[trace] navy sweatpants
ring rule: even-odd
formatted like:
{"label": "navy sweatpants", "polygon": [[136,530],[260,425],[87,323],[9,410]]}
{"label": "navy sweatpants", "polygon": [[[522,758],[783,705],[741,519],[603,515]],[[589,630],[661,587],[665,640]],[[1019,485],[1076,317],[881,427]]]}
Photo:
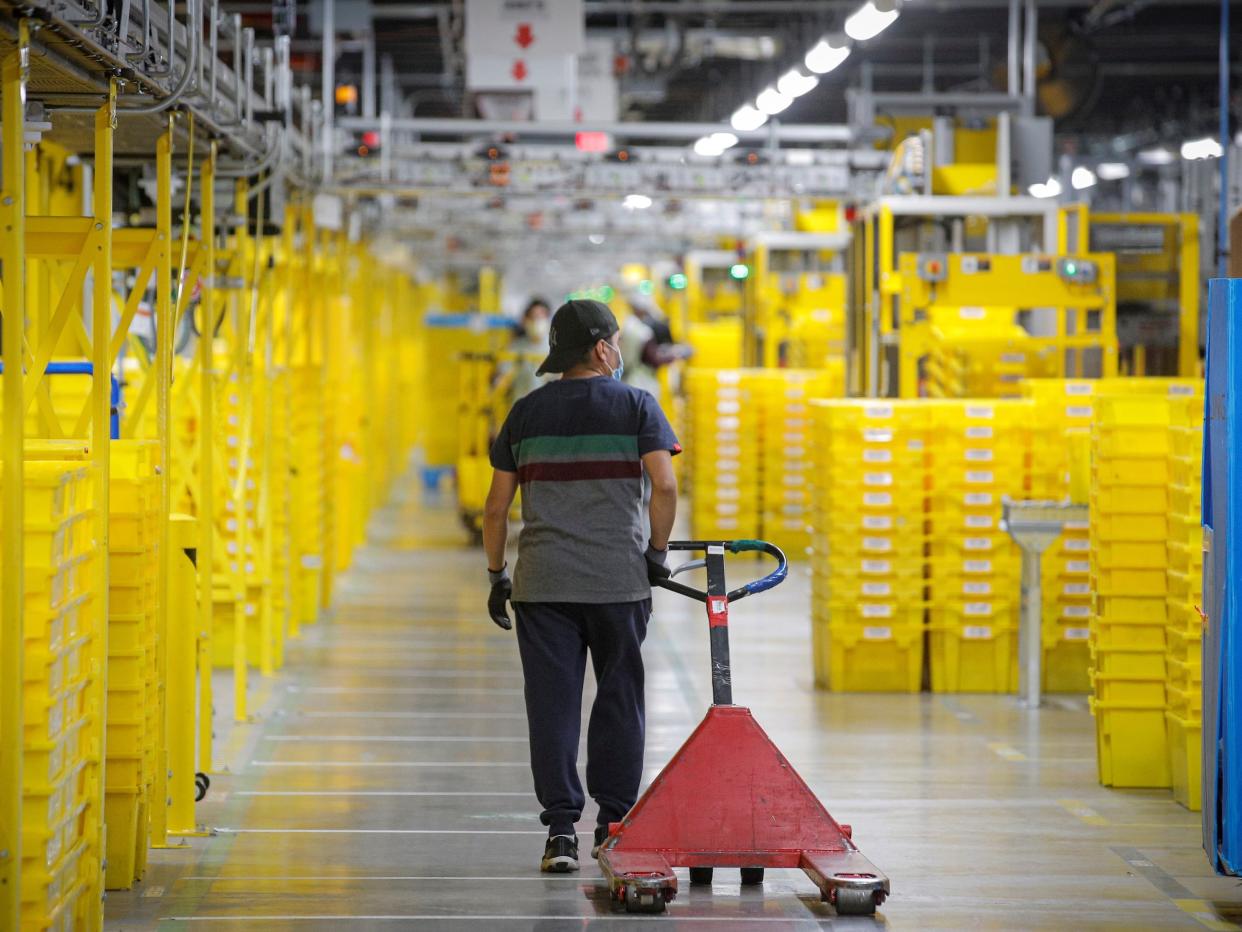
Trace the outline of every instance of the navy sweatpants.
{"label": "navy sweatpants", "polygon": [[599,806],[599,824],[619,821],[636,801],[642,773],[645,733],[644,674],[641,649],[651,611],[651,599],[634,602],[602,605],[577,603],[514,602],[517,635],[524,676],[531,759],[536,795],[544,809],[540,819],[553,834],[574,834],[574,824],[581,816],[585,800],[577,769],[585,662],[589,650],[598,690],[589,721],[587,747],[587,791]]}

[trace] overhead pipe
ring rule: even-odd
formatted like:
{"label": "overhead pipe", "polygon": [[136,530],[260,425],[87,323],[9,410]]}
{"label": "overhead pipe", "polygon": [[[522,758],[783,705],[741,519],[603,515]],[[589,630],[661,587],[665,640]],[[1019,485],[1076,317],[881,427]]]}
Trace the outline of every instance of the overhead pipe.
{"label": "overhead pipe", "polygon": [[127,60],[134,61],[144,61],[151,50],[152,31],[151,26],[151,0],[143,0],[142,14],[143,18],[142,32],[143,36],[141,53],[126,53]]}
{"label": "overhead pipe", "polygon": [[1038,22],[1038,0],[1026,0],[1026,20],[1023,38],[1024,45],[1023,60],[1024,80],[1023,95],[1026,107],[1026,116],[1033,116],[1035,112],[1036,92],[1036,57]]}
{"label": "overhead pipe", "polygon": [[1021,24],[1021,6],[1022,0],[1009,0],[1007,46],[1007,88],[1010,95],[1016,97],[1021,94],[1019,55]]}
{"label": "overhead pipe", "polygon": [[254,28],[248,27],[243,32],[244,59],[245,115],[244,121],[247,126],[253,122],[254,53],[255,35]]}
{"label": "overhead pipe", "polygon": [[66,22],[74,26],[91,27],[97,26],[103,23],[106,15],[106,5],[105,0],[96,0],[96,11],[93,17],[85,19],[67,19]]}
{"label": "overhead pipe", "polygon": [[218,50],[219,0],[210,0],[208,29],[209,37],[209,46],[211,62],[208,80],[208,102],[211,107],[214,116],[216,101]]}
{"label": "overhead pipe", "polygon": [[1229,258],[1230,250],[1242,248],[1242,244],[1229,244],[1228,198],[1229,194],[1229,157],[1231,142],[1229,137],[1230,67],[1230,0],[1221,0],[1219,52],[1219,120],[1220,146],[1222,151],[1219,160],[1219,206],[1217,251],[1218,255],[1218,277],[1228,278]]}
{"label": "overhead pipe", "polygon": [[167,7],[167,36],[168,54],[164,66],[156,63],[147,73],[153,76],[166,76],[172,73],[172,69],[175,56],[175,34],[174,30],[175,16],[175,0],[169,0]]}

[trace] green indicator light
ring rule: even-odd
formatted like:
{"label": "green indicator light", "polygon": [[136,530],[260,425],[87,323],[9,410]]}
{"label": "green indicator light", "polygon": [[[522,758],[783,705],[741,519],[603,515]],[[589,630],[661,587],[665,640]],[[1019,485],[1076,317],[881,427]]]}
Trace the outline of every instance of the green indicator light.
{"label": "green indicator light", "polygon": [[682,273],[673,273],[668,279],[668,284],[671,289],[676,290],[684,290],[687,286],[688,281],[687,276]]}
{"label": "green indicator light", "polygon": [[1072,262],[1067,262],[1065,265],[1065,270],[1068,275],[1072,276],[1077,273],[1077,268],[1076,263]]}
{"label": "green indicator light", "polygon": [[605,285],[599,289],[599,296],[598,300],[605,302],[608,302],[612,300],[615,294],[614,289],[610,286]]}
{"label": "green indicator light", "polygon": [[731,277],[738,280],[742,280],[747,278],[749,274],[749,268],[746,264],[740,263],[736,263],[730,269],[730,273]]}
{"label": "green indicator light", "polygon": [[639,283],[638,289],[641,294],[646,295],[651,295],[654,290],[654,283],[649,280],[644,280]]}

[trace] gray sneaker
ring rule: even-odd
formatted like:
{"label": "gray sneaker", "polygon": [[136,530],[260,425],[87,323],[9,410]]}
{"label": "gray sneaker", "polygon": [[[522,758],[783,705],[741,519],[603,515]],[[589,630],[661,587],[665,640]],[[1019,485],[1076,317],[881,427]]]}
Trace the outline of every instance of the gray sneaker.
{"label": "gray sneaker", "polygon": [[541,863],[541,871],[549,873],[567,873],[579,870],[577,836],[557,835],[548,838]]}

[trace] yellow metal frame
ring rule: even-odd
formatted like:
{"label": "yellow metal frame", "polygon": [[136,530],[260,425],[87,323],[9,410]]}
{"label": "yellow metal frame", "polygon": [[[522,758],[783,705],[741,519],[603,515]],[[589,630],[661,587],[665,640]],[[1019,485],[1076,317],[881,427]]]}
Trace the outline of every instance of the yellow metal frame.
{"label": "yellow metal frame", "polygon": [[[1053,309],[1056,315],[1055,333],[1047,336],[1029,335],[1027,345],[1050,352],[1055,360],[1055,377],[1082,376],[1084,355],[1093,350],[1100,354],[1101,374],[1106,377],[1117,375],[1116,313],[1113,257],[1109,254],[1088,254],[1077,258],[1095,264],[1098,273],[1094,284],[1079,284],[1065,281],[1057,271],[1057,256],[951,254],[945,257],[944,281],[930,283],[919,276],[920,254],[903,252],[897,265],[901,280],[898,392],[901,398],[919,397],[919,363],[931,349],[932,336],[928,308],[1013,308],[1015,312],[1030,309]],[[973,272],[963,271],[963,259],[988,265]],[[1098,314],[1098,327],[1088,330],[1088,315]]]}

